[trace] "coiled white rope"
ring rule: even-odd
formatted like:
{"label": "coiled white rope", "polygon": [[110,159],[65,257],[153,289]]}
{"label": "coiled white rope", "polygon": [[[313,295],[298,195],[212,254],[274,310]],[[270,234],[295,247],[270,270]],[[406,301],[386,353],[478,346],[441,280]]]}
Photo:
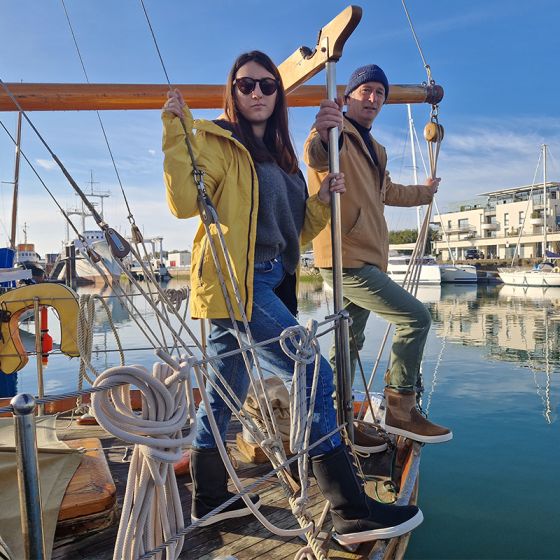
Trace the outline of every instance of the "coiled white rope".
{"label": "coiled white rope", "polygon": [[[115,325],[113,321],[111,312],[107,304],[103,298],[96,294],[81,294],[79,301],[79,309],[77,329],[77,341],[80,359],[78,377],[78,391],[82,391],[84,379],[89,383],[93,384],[93,380],[98,376],[98,372],[92,364],[91,359],[93,344],[93,327],[96,313],[95,306],[95,300],[100,301],[105,313],[110,327],[115,339],[120,359],[120,365],[124,367],[125,361],[124,351]],[[82,398],[78,397],[76,404],[76,408],[79,413],[88,410],[88,407],[82,407]],[[87,374],[88,369],[93,375],[93,379]]]}
{"label": "coiled white rope", "polygon": [[[181,458],[183,446],[191,444],[195,433],[196,415],[190,375],[194,358],[182,362],[175,370],[166,364],[156,363],[151,373],[142,366],[129,366],[110,368],[95,379],[94,387],[101,387],[119,382],[128,384],[92,394],[92,410],[98,422],[104,429],[127,442],[135,444],[129,471],[128,480],[114,553],[113,560],[133,560],[180,532],[184,527],[184,519],[173,466]],[[137,414],[132,410],[130,401],[130,385],[136,386],[142,394],[142,414]],[[166,560],[179,558],[183,543],[181,539],[166,549]],[[182,437],[182,431],[186,426],[190,430],[188,436]]]}

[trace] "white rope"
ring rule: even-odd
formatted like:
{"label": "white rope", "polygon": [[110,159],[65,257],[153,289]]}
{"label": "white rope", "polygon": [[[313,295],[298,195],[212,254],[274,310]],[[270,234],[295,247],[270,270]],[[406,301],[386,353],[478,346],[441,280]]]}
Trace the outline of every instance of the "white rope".
{"label": "white rope", "polygon": [[[238,493],[243,492],[243,486],[228,456],[226,448],[222,439],[206,392],[202,390],[201,394],[207,413],[208,420],[213,434],[222,460],[230,477],[233,482]],[[291,537],[298,536],[311,531],[314,523],[307,523],[302,527],[295,529],[283,529],[276,526],[269,522],[259,510],[255,506],[249,496],[243,494],[242,498],[247,506],[261,523],[266,528],[277,535],[285,537]],[[201,386],[202,380],[202,374],[200,368],[195,367],[194,370],[198,385]],[[299,520],[301,525],[301,516]]]}
{"label": "white rope", "polygon": [[[92,410],[98,422],[104,429],[126,442],[135,444],[129,471],[128,480],[114,553],[113,560],[133,560],[179,533],[184,527],[183,511],[172,465],[181,458],[183,446],[190,445],[195,436],[196,414],[190,373],[194,359],[188,359],[175,369],[160,363],[154,364],[152,373],[140,366],[127,366],[108,369],[95,380],[94,387],[101,387],[117,382],[128,384],[92,394]],[[138,387],[142,396],[142,414],[138,415],[132,410],[130,400],[130,385]],[[166,548],[165,557],[158,554],[158,558],[175,559],[179,557],[183,543],[181,539]],[[182,431],[187,426],[189,430],[188,436],[182,437]]]}
{"label": "white rope", "polygon": [[[290,452],[297,453],[300,449],[308,447],[315,406],[315,401],[320,369],[320,348],[316,336],[318,325],[317,321],[309,320],[306,328],[299,326],[290,328],[291,334],[290,339],[282,338],[280,344],[284,352],[294,360],[294,371],[290,394]],[[309,502],[308,493],[308,459],[301,456],[298,462],[298,469],[300,480],[300,495],[291,502],[293,512],[295,516],[304,515]],[[306,373],[307,365],[314,362],[314,371],[309,406],[307,404],[307,377]],[[287,344],[288,339],[296,350],[295,354]]]}
{"label": "white rope", "polygon": [[[93,327],[95,319],[95,300],[100,301],[105,312],[110,327],[115,339],[120,358],[120,364],[122,367],[125,363],[125,358],[124,353],[118,332],[113,321],[111,312],[107,304],[103,298],[97,294],[81,294],[79,302],[79,309],[77,329],[77,340],[80,359],[78,377],[78,391],[82,391],[84,378],[89,383],[93,385],[94,379],[98,376],[98,372],[91,363],[91,358],[93,343]],[[87,407],[82,407],[82,398],[81,396],[76,400],[77,413],[87,411]],[[93,380],[87,373],[88,368],[93,375]]]}

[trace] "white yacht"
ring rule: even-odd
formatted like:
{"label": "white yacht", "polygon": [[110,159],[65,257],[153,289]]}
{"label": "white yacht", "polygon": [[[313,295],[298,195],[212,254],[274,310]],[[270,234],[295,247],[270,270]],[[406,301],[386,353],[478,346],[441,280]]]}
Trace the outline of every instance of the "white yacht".
{"label": "white yacht", "polygon": [[[394,254],[389,254],[387,274],[396,282],[402,285],[406,277],[410,279],[410,275],[406,276],[412,257],[408,255]],[[420,270],[419,284],[441,284],[441,275],[440,266],[431,259],[423,257]]]}
{"label": "white yacht", "polygon": [[509,285],[525,287],[560,287],[560,268],[548,263],[541,263],[535,268],[528,270],[520,268],[499,268],[498,271],[500,277],[505,284]]}
{"label": "white yacht", "polygon": [[477,268],[473,265],[457,264],[453,264],[439,264],[441,276],[441,283],[477,283]]}

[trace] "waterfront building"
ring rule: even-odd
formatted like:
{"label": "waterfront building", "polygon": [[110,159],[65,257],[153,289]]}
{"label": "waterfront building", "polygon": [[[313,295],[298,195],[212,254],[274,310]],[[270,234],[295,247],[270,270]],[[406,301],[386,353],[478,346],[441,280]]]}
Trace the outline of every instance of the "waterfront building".
{"label": "waterfront building", "polygon": [[[434,217],[433,224],[437,233],[437,239],[432,245],[432,252],[444,260],[451,260],[451,251],[455,259],[465,259],[467,249],[476,249],[487,258],[510,259],[514,256],[516,246],[519,242],[518,258],[529,259],[542,258],[544,253],[543,246],[556,253],[560,248],[560,182],[546,182],[546,189],[541,184],[533,186],[529,185],[481,193],[477,202],[461,204],[459,208]],[[544,199],[544,191],[548,194]]]}

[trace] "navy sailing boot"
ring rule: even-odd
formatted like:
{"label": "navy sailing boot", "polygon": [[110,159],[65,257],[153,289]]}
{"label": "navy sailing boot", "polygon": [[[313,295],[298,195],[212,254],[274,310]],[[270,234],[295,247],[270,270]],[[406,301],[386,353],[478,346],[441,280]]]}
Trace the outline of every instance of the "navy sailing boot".
{"label": "navy sailing boot", "polygon": [[423,520],[423,515],[417,506],[401,506],[382,504],[367,496],[362,479],[358,476],[356,467],[345,445],[341,445],[329,453],[312,458],[313,471],[320,489],[326,499],[330,502],[332,519],[336,533],[335,538],[341,545],[349,545],[373,540],[393,538],[409,532],[418,526]]}
{"label": "navy sailing boot", "polygon": [[[227,472],[217,448],[204,449],[200,448],[192,448],[190,467],[193,487],[191,513],[191,521],[195,522],[235,495],[227,490],[228,479]],[[246,516],[252,513],[241,497],[239,498],[223,510],[200,524],[200,526],[207,526],[228,519]],[[250,499],[258,509],[261,505],[260,498],[257,494],[249,494]]]}

